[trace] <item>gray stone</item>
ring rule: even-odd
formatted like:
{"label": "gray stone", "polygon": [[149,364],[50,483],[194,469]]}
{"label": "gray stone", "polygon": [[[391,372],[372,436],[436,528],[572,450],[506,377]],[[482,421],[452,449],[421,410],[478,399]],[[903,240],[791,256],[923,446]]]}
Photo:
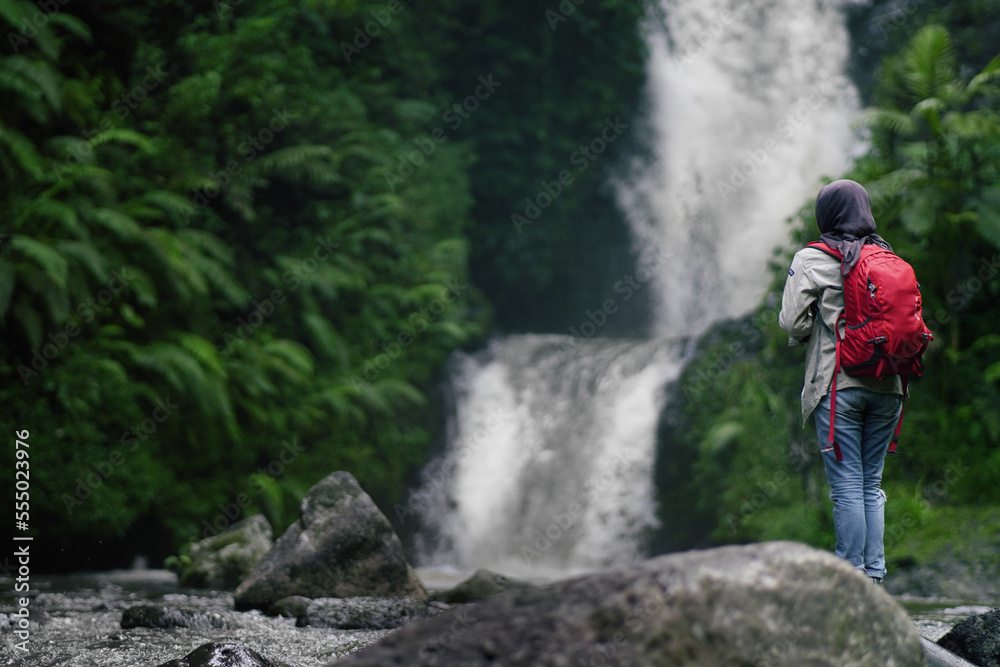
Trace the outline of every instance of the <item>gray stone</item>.
{"label": "gray stone", "polygon": [[159,667],[289,667],[286,663],[269,658],[250,648],[236,643],[219,643],[214,642],[201,645],[184,657],[161,664]]}
{"label": "gray stone", "polygon": [[233,590],[250,574],[259,562],[273,548],[272,529],[264,515],[256,515],[239,521],[217,535],[203,539],[191,545],[188,556],[191,562],[180,574],[180,583],[183,585]]}
{"label": "gray stone", "polygon": [[323,479],[307,493],[302,502],[302,518],[292,525],[235,591],[236,609],[265,609],[285,596],[300,595],[311,598],[382,597],[408,596],[426,600],[426,591],[405,558],[401,542],[387,519],[348,472],[335,472]]}
{"label": "gray stone", "polygon": [[775,542],[664,555],[632,567],[593,574],[543,587],[512,591],[474,604],[454,607],[430,619],[415,621],[339,663],[337,667],[372,667],[395,664],[484,666],[649,665],[749,665],[910,667],[925,664],[921,641],[907,613],[886,593],[839,558],[827,552],[791,542]]}
{"label": "gray stone", "polygon": [[938,640],[938,644],[949,651],[982,667],[1000,667],[1000,607],[988,612],[972,616],[957,624],[946,634]]}
{"label": "gray stone", "polygon": [[145,604],[129,607],[123,613],[120,624],[123,630],[139,627],[154,628],[189,628],[203,631],[223,629],[230,629],[243,626],[239,616],[233,612],[222,614],[215,612],[210,613],[186,610],[158,605]]}
{"label": "gray stone", "polygon": [[289,618],[301,618],[305,615],[312,600],[303,596],[289,596],[280,600],[270,606],[267,611],[267,615]]}
{"label": "gray stone", "polygon": [[481,600],[511,590],[523,589],[534,586],[530,583],[510,578],[505,575],[483,568],[475,570],[472,576],[449,589],[433,595],[433,599],[439,600],[449,604],[458,604]]}
{"label": "gray stone", "polygon": [[415,619],[428,617],[440,613],[447,606],[442,603],[432,603],[408,597],[382,598],[365,597],[345,598],[322,598],[311,601],[304,615],[298,618],[297,626],[305,626],[351,630],[374,630],[399,628]]}

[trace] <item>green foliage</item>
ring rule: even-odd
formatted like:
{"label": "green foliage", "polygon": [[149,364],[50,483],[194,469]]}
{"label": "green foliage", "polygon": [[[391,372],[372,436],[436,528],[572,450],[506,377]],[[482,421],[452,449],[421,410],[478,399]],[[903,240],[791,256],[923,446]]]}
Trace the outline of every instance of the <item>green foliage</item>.
{"label": "green foliage", "polygon": [[[263,511],[279,531],[298,515],[298,503],[309,486],[334,469],[349,469],[379,502],[389,504],[401,494],[403,479],[422,459],[438,425],[428,397],[448,352],[484,333],[486,322],[466,278],[470,147],[457,139],[437,146],[427,165],[395,183],[387,174],[427,131],[424,124],[446,96],[439,82],[440,42],[424,40],[433,11],[406,6],[383,36],[347,64],[340,44],[385,5],[320,2],[303,9],[275,1],[247,1],[197,13],[176,3],[149,4],[148,16],[116,1],[92,7],[65,7],[15,54],[0,56],[0,85],[6,100],[0,112],[0,212],[7,221],[0,242],[1,401],[6,432],[27,428],[45,445],[32,450],[33,524],[44,525],[51,547],[115,541],[166,528],[166,550],[248,512]],[[31,2],[0,1],[0,27],[16,31]],[[117,43],[115,55],[94,47]]]}

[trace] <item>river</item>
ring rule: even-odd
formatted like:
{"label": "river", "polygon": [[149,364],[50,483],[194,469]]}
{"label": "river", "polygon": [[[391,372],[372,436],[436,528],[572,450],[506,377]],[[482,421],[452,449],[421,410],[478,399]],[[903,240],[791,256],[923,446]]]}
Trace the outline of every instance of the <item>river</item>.
{"label": "river", "polygon": [[[21,667],[116,667],[155,666],[184,655],[205,642],[234,642],[249,646],[270,657],[287,662],[291,667],[317,667],[340,659],[385,635],[389,631],[347,631],[296,627],[294,619],[270,618],[256,612],[238,613],[233,610],[233,596],[229,592],[181,588],[172,572],[161,570],[124,570],[108,572],[32,577],[27,653],[14,648],[21,640],[8,628],[0,630],[3,648],[0,664]],[[905,597],[901,601],[911,614],[920,633],[934,641],[960,620],[990,608],[973,601],[925,600]],[[151,603],[206,613],[213,620],[202,627],[163,629],[135,628],[124,630],[120,626],[123,611],[132,605]],[[463,578],[464,572],[425,569],[419,572],[429,587],[447,587]],[[0,596],[0,613],[11,613],[17,607],[12,582],[2,581],[4,591]]]}

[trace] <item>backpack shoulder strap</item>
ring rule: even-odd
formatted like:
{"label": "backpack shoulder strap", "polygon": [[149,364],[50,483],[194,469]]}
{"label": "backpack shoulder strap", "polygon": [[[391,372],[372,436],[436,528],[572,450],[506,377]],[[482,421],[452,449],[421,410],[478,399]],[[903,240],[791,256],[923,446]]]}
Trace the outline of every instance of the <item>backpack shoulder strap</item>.
{"label": "backpack shoulder strap", "polygon": [[844,260],[842,254],[822,241],[814,241],[807,244],[806,248],[812,248],[820,251],[840,261]]}

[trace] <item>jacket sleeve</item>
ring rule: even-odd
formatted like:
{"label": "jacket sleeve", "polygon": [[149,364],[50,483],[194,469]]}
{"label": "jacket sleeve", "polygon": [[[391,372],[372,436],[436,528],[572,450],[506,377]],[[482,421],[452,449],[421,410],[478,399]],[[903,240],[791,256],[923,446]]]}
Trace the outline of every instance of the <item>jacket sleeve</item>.
{"label": "jacket sleeve", "polygon": [[802,253],[797,253],[794,257],[787,277],[783,293],[781,310],[779,314],[779,325],[789,336],[789,346],[804,345],[811,335],[815,314],[818,308],[818,301],[820,290],[815,281],[810,277],[808,268],[802,257]]}

